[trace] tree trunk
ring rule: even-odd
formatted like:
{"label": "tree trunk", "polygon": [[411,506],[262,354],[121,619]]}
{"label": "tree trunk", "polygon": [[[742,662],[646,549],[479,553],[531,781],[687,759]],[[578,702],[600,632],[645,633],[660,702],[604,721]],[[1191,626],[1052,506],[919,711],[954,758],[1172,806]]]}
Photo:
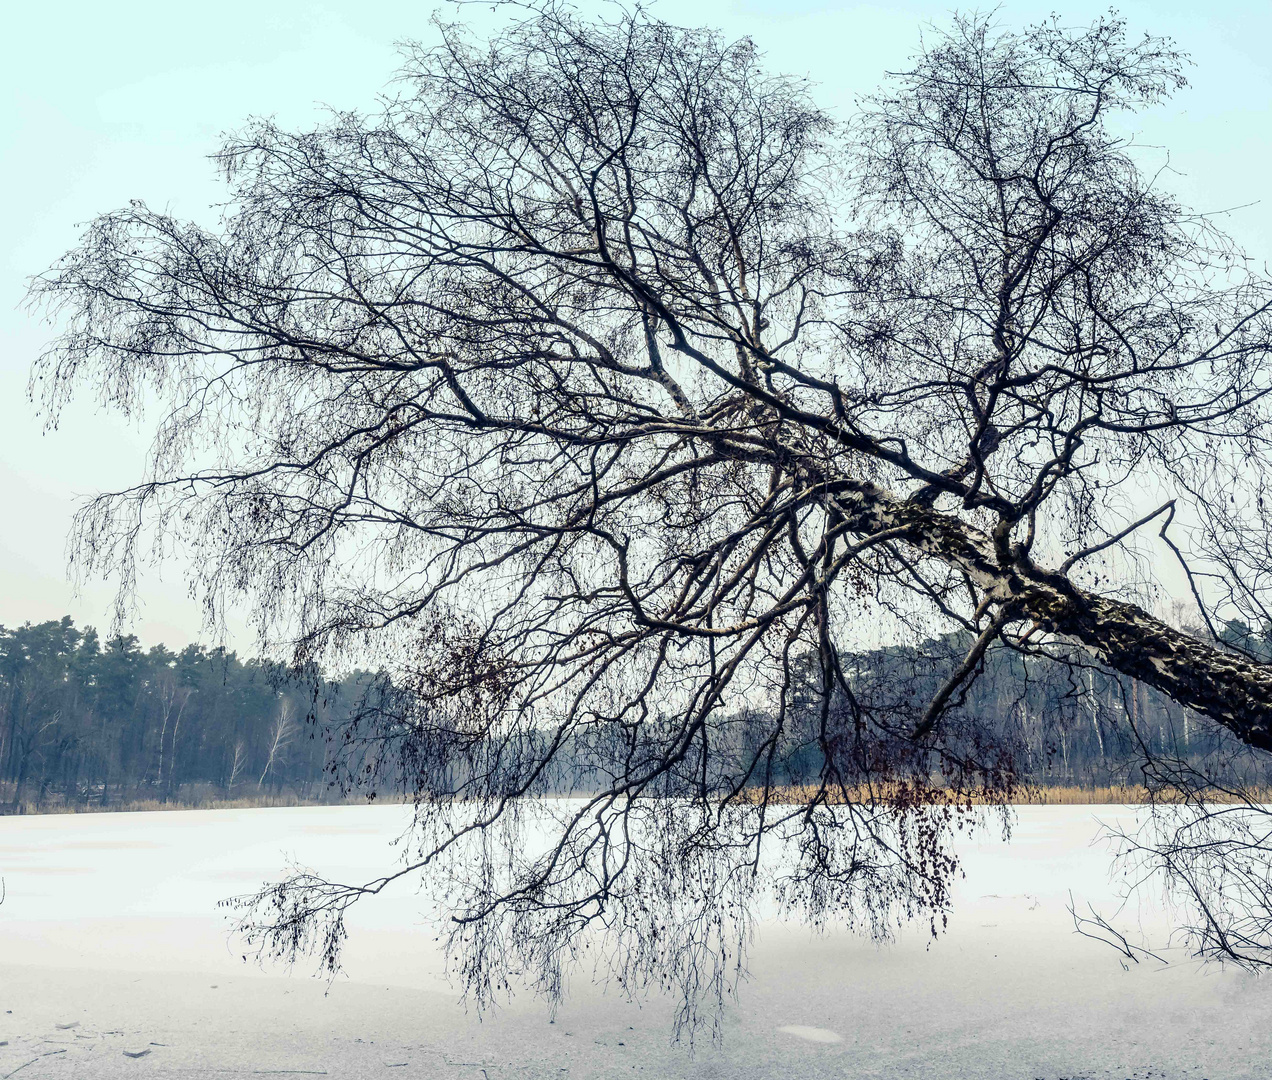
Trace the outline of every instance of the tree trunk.
{"label": "tree trunk", "polygon": [[165,803],[170,801],[175,790],[177,757],[177,743],[180,721],[191,694],[191,690],[185,689],[182,698],[173,726],[170,750],[168,787],[164,790],[163,799]]}
{"label": "tree trunk", "polygon": [[1251,746],[1272,752],[1272,668],[1221,650],[1167,625],[1133,604],[1102,597],[1078,588],[1066,576],[1037,567],[1020,545],[1009,545],[1005,538],[995,538],[955,516],[937,511],[920,501],[902,499],[874,484],[853,480],[830,480],[826,485],[850,529],[866,536],[891,530],[898,540],[963,571],[995,606],[1010,605],[1021,620],[1036,622],[1041,629],[1075,641],[1106,667],[1158,689],[1178,703],[1210,717]]}

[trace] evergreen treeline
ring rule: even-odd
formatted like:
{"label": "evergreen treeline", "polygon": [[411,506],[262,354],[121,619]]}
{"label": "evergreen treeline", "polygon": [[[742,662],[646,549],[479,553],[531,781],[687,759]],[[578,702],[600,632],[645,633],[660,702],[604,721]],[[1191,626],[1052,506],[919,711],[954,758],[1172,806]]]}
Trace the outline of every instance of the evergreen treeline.
{"label": "evergreen treeline", "polygon": [[[1268,786],[1272,781],[1272,762],[1218,726],[1142,683],[1095,668],[1080,652],[1052,646],[1052,659],[1025,656],[1004,647],[988,652],[977,675],[955,697],[945,720],[948,742],[957,746],[956,729],[967,719],[969,756],[987,762],[999,749],[1009,755],[1021,781],[1027,785],[1094,787],[1154,784],[1186,778],[1190,786],[1209,784]],[[930,702],[972,645],[971,634],[954,633],[913,646],[864,651],[841,658],[859,713],[885,719],[896,731],[914,730]],[[805,670],[796,674],[791,714],[774,758],[774,784],[814,784],[822,770],[823,757],[817,734],[820,724],[820,678],[808,657]],[[1259,634],[1240,622],[1230,622],[1220,631],[1220,640],[1265,662],[1272,662],[1272,627]],[[735,727],[736,752],[749,761],[770,725],[743,722]],[[851,728],[851,711],[841,692],[832,699],[831,730]]]}
{"label": "evergreen treeline", "polygon": [[[0,630],[0,811],[66,805],[106,807],[146,800],[196,802],[234,798],[339,799],[349,786],[349,763],[333,771],[331,755],[343,742],[326,738],[368,702],[407,693],[381,677],[358,672],[334,681],[313,670],[299,678],[280,664],[192,644],[176,654],[160,645],[144,650],[133,635],[101,640],[93,629],[78,630],[69,619]],[[1004,649],[991,655],[952,715],[975,716],[980,735],[1011,752],[1027,783],[1091,786],[1142,782],[1145,760],[1169,761],[1225,782],[1268,783],[1265,765],[1222,731],[1143,685],[1084,666],[1029,660]],[[898,719],[918,716],[968,642],[952,634],[917,647],[879,649],[845,658],[859,708]],[[775,751],[770,783],[814,783],[822,767],[812,658],[793,687],[794,698]],[[748,759],[774,728],[771,715],[742,712],[721,722],[716,750]],[[595,750],[573,739],[546,782],[556,790],[584,790],[595,779]],[[397,786],[378,764],[395,760],[390,739],[350,750],[363,755],[354,772],[375,772],[382,789]],[[1272,638],[1233,623],[1224,636],[1257,656],[1272,657]]]}
{"label": "evergreen treeline", "polygon": [[340,720],[339,705],[359,697],[357,674],[338,684],[322,680],[292,678],[281,665],[258,659],[241,660],[234,652],[192,645],[175,653],[160,645],[143,650],[134,636],[117,636],[103,641],[93,629],[77,629],[69,619],[0,630],[0,809],[57,805],[108,806],[141,800],[200,801],[213,798],[294,796],[303,800],[327,796],[324,768],[328,746],[321,729]]}

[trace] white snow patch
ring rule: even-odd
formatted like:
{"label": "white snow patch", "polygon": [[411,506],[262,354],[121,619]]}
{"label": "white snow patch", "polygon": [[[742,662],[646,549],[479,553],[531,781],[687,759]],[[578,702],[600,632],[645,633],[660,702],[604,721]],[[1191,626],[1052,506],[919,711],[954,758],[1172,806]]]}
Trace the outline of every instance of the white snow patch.
{"label": "white snow patch", "polygon": [[801,1025],[786,1025],[776,1029],[780,1032],[813,1042],[830,1044],[842,1042],[842,1037],[834,1031],[823,1028]]}

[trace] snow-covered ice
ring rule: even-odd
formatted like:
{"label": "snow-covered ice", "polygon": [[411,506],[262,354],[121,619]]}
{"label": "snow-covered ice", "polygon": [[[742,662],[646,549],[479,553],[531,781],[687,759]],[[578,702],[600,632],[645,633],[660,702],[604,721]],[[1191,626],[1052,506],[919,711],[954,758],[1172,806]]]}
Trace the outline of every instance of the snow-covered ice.
{"label": "snow-covered ice", "polygon": [[[655,997],[640,1006],[600,992],[580,977],[553,1021],[543,1003],[526,997],[483,1019],[466,1011],[445,979],[427,913],[409,887],[367,901],[354,910],[344,978],[333,984],[244,963],[217,902],[273,879],[291,858],[348,881],[373,876],[389,867],[409,810],[383,806],[0,818],[0,872],[8,892],[0,911],[0,1077],[41,1078],[292,1076],[575,1080],[582,1077],[805,1078],[1231,1078],[1272,1076],[1272,983],[1229,969],[1200,966],[1182,957],[1166,969],[1149,963],[1124,970],[1111,949],[1073,934],[1068,898],[1106,904],[1114,894],[1106,851],[1090,842],[1117,807],[1023,807],[1010,845],[986,831],[961,846],[966,871],[948,933],[934,943],[917,927],[884,948],[849,934],[766,923],[751,954],[751,977],[726,1015],[723,1046],[669,1044],[673,1002]],[[1135,913],[1153,934],[1164,929],[1161,912],[1148,903]]]}

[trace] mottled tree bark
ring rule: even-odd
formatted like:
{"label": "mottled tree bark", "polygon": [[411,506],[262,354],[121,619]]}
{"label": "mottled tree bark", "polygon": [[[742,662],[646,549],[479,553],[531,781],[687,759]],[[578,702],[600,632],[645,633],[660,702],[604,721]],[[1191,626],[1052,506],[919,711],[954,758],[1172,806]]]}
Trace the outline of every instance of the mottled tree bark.
{"label": "mottled tree bark", "polygon": [[1005,622],[1032,622],[1040,629],[1076,642],[1098,663],[1159,690],[1181,704],[1212,718],[1248,745],[1272,751],[1272,668],[1173,628],[1134,604],[1081,589],[1063,574],[1035,565],[1021,545],[999,541],[953,514],[941,514],[924,500],[904,499],[869,482],[827,480],[826,485],[853,532],[865,537],[885,534],[925,555],[945,562],[967,576],[985,598],[985,609],[1005,611]]}

